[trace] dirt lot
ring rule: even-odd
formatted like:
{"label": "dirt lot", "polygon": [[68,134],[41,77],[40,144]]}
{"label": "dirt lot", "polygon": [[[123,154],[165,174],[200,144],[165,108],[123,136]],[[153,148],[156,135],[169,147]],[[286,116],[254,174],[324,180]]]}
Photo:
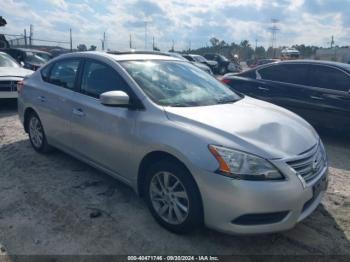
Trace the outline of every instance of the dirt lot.
{"label": "dirt lot", "polygon": [[346,254],[350,255],[350,139],[344,135],[321,133],[330,159],[330,185],[324,202],[310,217],[290,231],[276,234],[252,236],[231,236],[204,229],[188,236],[180,236],[167,232],[155,223],[142,200],[137,197],[131,189],[106,175],[67,155],[58,151],[46,156],[34,152],[18,119],[14,103],[0,102],[0,242],[10,254],[161,254]]}

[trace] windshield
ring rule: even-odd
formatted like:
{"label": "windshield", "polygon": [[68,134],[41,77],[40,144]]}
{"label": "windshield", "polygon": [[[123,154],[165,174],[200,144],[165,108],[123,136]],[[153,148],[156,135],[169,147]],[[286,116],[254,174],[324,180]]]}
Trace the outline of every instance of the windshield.
{"label": "windshield", "polygon": [[44,59],[36,54],[32,52],[26,52],[26,55],[25,62],[29,63],[38,64],[44,64],[46,63],[45,59]]}
{"label": "windshield", "polygon": [[17,68],[20,67],[15,60],[11,57],[9,55],[0,53],[0,67],[13,67]]}
{"label": "windshield", "polygon": [[153,61],[124,61],[120,63],[151,99],[159,105],[184,107],[213,105],[227,103],[232,103],[242,98],[230,89],[200,69],[185,62],[151,60]]}
{"label": "windshield", "polygon": [[44,53],[35,53],[36,56],[38,56],[44,60],[45,60],[45,62],[49,61],[51,58],[52,57],[48,54]]}
{"label": "windshield", "polygon": [[206,62],[207,60],[203,57],[199,55],[193,56],[193,58],[198,62]]}
{"label": "windshield", "polygon": [[219,55],[220,59],[223,61],[229,61],[225,56],[221,55]]}

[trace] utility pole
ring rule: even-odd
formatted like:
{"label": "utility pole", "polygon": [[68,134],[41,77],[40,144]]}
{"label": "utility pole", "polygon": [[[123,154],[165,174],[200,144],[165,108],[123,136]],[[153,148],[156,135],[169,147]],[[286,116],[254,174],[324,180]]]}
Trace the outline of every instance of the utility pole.
{"label": "utility pole", "polygon": [[189,52],[191,49],[191,40],[189,40]]}
{"label": "utility pole", "polygon": [[30,25],[29,40],[29,45],[31,48],[32,44],[33,30],[33,26],[31,23]]}
{"label": "utility pole", "polygon": [[144,45],[144,49],[147,50],[147,27],[148,23],[145,19],[144,24],[145,22],[145,37],[144,41],[145,41]]}
{"label": "utility pole", "polygon": [[333,34],[331,38],[331,42],[330,45],[331,43],[331,48],[333,48],[335,41],[334,43],[334,38]]}
{"label": "utility pole", "polygon": [[130,33],[129,38],[129,48],[132,49],[132,37]]}
{"label": "utility pole", "polygon": [[105,49],[105,45],[106,35],[104,31],[103,35],[103,39],[101,41],[102,47],[101,45],[103,52]]}
{"label": "utility pole", "polygon": [[271,33],[271,45],[273,52],[273,57],[277,56],[276,55],[276,51],[275,47],[278,47],[276,46],[275,46],[277,42],[277,33],[280,29],[277,27],[277,23],[280,21],[277,19],[273,19],[275,18],[271,19],[272,25],[269,29]]}
{"label": "utility pole", "polygon": [[172,40],[172,49],[171,49],[173,53],[175,51],[174,44],[174,40]]}
{"label": "utility pole", "polygon": [[24,29],[24,40],[25,46],[27,49],[27,36],[26,29]]}
{"label": "utility pole", "polygon": [[73,50],[72,37],[72,30],[70,27],[70,49],[71,53]]}
{"label": "utility pole", "polygon": [[155,50],[155,39],[153,35],[152,42],[152,50]]}

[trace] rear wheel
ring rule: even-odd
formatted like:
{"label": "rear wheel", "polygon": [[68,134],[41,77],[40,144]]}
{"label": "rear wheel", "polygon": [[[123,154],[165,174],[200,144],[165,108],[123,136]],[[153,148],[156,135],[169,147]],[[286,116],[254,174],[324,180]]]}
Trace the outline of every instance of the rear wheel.
{"label": "rear wheel", "polygon": [[181,164],[170,161],[165,161],[154,164],[147,172],[147,177],[145,185],[145,193],[146,201],[151,212],[156,221],[167,229],[175,233],[188,233],[192,231],[202,223],[201,201],[197,187],[190,173]]}
{"label": "rear wheel", "polygon": [[50,152],[51,148],[48,144],[46,138],[42,124],[37,114],[33,113],[29,116],[28,123],[28,130],[30,141],[32,146],[36,151],[41,153],[45,153]]}

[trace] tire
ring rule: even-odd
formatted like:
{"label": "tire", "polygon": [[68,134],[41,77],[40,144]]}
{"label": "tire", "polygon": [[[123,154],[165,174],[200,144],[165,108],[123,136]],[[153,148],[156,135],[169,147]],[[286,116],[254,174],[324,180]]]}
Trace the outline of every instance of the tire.
{"label": "tire", "polygon": [[48,144],[44,130],[41,122],[40,119],[36,113],[31,113],[28,119],[28,130],[30,142],[32,146],[37,152],[42,153],[47,153],[51,151],[52,149],[50,145]]}
{"label": "tire", "polygon": [[219,68],[219,73],[220,75],[224,75],[227,71],[225,66],[223,66]]}
{"label": "tire", "polygon": [[[188,170],[181,164],[175,161],[169,160],[164,160],[164,161],[156,163],[149,168],[146,174],[146,178],[144,188],[144,193],[145,199],[152,215],[159,224],[171,232],[178,234],[184,234],[192,232],[197,228],[202,225],[203,217],[202,207],[200,195],[196,184]],[[161,187],[161,180],[164,187],[166,183],[165,177],[168,177],[168,188]],[[170,190],[172,186],[174,190]]]}

